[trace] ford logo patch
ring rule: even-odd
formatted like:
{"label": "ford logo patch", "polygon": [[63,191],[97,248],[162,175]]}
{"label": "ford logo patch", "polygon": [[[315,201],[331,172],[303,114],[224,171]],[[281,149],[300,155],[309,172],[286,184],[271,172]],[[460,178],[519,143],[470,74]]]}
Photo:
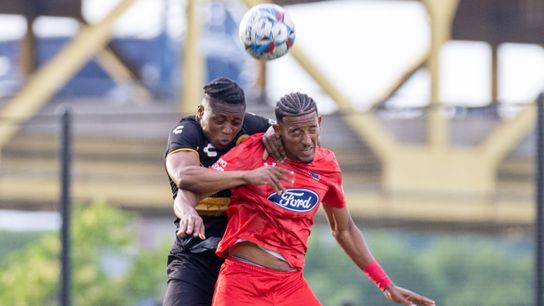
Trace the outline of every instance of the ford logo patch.
{"label": "ford logo patch", "polygon": [[313,209],[319,201],[319,197],[315,192],[305,189],[288,189],[280,195],[276,193],[271,194],[267,199],[279,206],[287,209],[292,211],[301,212],[307,212]]}

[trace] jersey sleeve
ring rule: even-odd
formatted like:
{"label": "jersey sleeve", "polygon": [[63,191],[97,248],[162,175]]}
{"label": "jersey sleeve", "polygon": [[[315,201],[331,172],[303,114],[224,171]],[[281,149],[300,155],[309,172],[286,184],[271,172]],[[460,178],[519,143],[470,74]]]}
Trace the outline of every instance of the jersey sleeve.
{"label": "jersey sleeve", "polygon": [[344,192],[342,185],[342,175],[341,170],[335,158],[330,162],[332,163],[331,168],[334,170],[329,173],[327,178],[328,180],[329,189],[325,195],[322,202],[325,205],[336,208],[342,208],[346,207],[346,200]]}
{"label": "jersey sleeve", "polygon": [[169,135],[168,140],[167,148],[164,156],[177,152],[182,151],[193,151],[198,154],[197,149],[198,151],[199,140],[201,132],[198,126],[194,122],[187,120],[182,120],[176,127],[172,129]]}
{"label": "jersey sleeve", "polygon": [[221,156],[215,164],[210,167],[217,171],[246,170],[250,170],[259,167],[262,163],[262,155],[264,151],[264,146],[261,139],[263,134],[259,133],[245,140],[235,147],[230,150],[225,154]]}
{"label": "jersey sleeve", "polygon": [[250,112],[247,112],[244,118],[244,123],[246,131],[251,135],[253,134],[266,132],[266,131],[272,124],[276,124],[274,120],[263,117]]}

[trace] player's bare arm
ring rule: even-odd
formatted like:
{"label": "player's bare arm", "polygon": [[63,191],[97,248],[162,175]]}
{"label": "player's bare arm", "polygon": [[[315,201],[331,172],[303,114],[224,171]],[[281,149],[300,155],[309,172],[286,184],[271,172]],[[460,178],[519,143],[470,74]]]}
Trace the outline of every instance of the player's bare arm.
{"label": "player's bare arm", "polygon": [[[346,253],[359,268],[364,271],[370,263],[375,262],[362,233],[355,224],[347,208],[334,208],[324,205],[324,209],[331,229],[332,234],[337,241]],[[431,306],[435,305],[434,301],[430,299],[406,289],[397,286],[391,283],[384,290],[384,295],[389,301],[408,306],[416,305]]]}
{"label": "player's bare arm", "polygon": [[[179,219],[179,226],[177,234],[178,236],[183,237],[189,235],[199,236],[200,238],[205,237],[204,225],[202,219],[198,214],[195,208],[198,202],[198,196],[194,193],[187,190],[179,189],[173,205],[174,212]],[[189,166],[199,165],[200,163],[198,155],[191,151],[181,151],[168,155],[166,158],[166,167],[168,174],[179,188],[179,182],[185,168]]]}
{"label": "player's bare arm", "polygon": [[286,158],[286,152],[282,142],[280,134],[276,133],[273,127],[274,126],[270,126],[264,135],[262,139],[264,145],[266,150],[263,154],[262,160],[266,160],[270,154],[274,159],[280,162],[284,162]]}
{"label": "player's bare arm", "polygon": [[193,192],[181,189],[179,189],[173,205],[175,215],[179,220],[179,227],[176,235],[180,237],[191,236],[198,237],[203,240],[205,239],[205,227],[202,219],[195,208],[197,201],[198,203],[197,195]]}
{"label": "player's bare arm", "polygon": [[200,166],[200,162],[197,152],[189,151],[180,151],[168,155],[166,158],[166,169],[168,174],[173,181],[179,188],[181,179],[183,175],[186,168],[192,166]]}
{"label": "player's bare arm", "polygon": [[273,188],[276,192],[280,193],[285,190],[280,181],[292,182],[292,177],[293,173],[289,170],[276,166],[264,166],[253,170],[241,171],[216,171],[208,168],[191,166],[184,169],[182,177],[178,186],[183,189],[190,190],[199,194],[204,194],[225,189],[230,189],[244,184],[261,185],[267,184]]}
{"label": "player's bare arm", "polygon": [[346,253],[359,268],[363,269],[374,259],[361,232],[355,224],[347,208],[334,208],[323,204],[323,207],[333,236]]}

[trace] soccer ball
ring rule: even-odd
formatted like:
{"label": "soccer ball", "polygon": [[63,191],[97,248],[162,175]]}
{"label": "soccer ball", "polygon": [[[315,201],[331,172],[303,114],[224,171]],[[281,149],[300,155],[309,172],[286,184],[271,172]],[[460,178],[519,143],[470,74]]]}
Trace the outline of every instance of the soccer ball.
{"label": "soccer ball", "polygon": [[239,27],[239,37],[246,50],[250,55],[259,60],[270,60],[278,58],[286,54],[293,44],[295,39],[295,31],[293,23],[282,7],[275,4],[261,4],[253,7],[244,14]]}

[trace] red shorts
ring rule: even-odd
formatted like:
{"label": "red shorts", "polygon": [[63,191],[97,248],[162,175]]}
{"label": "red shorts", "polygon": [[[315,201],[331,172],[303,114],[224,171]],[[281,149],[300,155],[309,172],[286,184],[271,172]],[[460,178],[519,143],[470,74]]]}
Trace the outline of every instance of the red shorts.
{"label": "red shorts", "polygon": [[302,306],[320,306],[321,304],[313,293],[303,276],[302,271],[278,271],[254,265],[229,257],[225,261],[221,268],[217,281],[212,306]]}

